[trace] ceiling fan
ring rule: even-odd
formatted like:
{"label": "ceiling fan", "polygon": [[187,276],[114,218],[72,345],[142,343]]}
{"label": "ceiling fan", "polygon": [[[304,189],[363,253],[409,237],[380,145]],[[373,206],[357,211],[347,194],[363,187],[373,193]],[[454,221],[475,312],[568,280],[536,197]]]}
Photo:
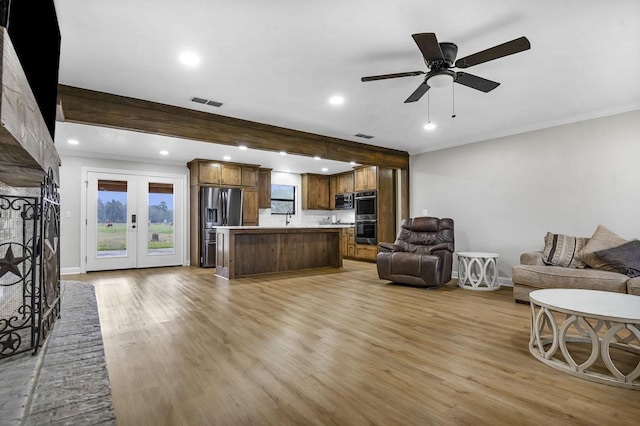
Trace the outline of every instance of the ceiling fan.
{"label": "ceiling fan", "polygon": [[487,93],[499,86],[499,83],[461,71],[456,72],[451,68],[466,68],[530,49],[530,41],[524,36],[456,60],[458,48],[456,44],[448,42],[439,43],[434,33],[419,33],[412,36],[422,54],[429,71],[413,71],[364,77],[360,78],[362,82],[426,74],[424,80],[418,87],[404,102],[406,103],[418,101],[431,87],[443,87],[453,82]]}

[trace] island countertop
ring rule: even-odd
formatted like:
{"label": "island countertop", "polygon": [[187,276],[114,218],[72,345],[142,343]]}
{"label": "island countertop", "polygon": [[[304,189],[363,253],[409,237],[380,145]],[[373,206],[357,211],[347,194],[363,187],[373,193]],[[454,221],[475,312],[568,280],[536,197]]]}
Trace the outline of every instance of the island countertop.
{"label": "island countertop", "polygon": [[326,229],[335,228],[339,229],[353,227],[356,225],[352,223],[351,224],[347,223],[343,224],[337,223],[339,224],[299,225],[266,226],[217,226],[216,228],[222,229],[239,230],[285,230],[289,229],[294,230],[322,229]]}
{"label": "island countertop", "polygon": [[338,268],[342,266],[342,257],[340,243],[342,228],[353,226],[349,225],[331,224],[333,225],[264,227],[256,226],[230,226],[216,227],[216,275],[229,279],[251,275],[310,268],[327,267]]}

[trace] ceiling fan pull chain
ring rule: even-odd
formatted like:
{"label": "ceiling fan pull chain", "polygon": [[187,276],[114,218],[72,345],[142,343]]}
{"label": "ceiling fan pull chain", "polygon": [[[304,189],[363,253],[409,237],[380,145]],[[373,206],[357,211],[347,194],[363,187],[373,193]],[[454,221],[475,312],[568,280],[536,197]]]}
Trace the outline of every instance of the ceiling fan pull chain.
{"label": "ceiling fan pull chain", "polygon": [[452,114],[451,118],[455,118],[456,117],[455,110],[455,88],[454,81],[452,81]]}

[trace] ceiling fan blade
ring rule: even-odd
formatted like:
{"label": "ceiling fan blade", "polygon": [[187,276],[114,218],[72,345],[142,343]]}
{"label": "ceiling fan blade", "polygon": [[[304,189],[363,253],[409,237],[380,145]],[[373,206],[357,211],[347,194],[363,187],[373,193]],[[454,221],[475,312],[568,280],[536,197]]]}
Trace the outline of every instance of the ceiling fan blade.
{"label": "ceiling fan blade", "polygon": [[402,77],[413,76],[424,74],[426,73],[422,71],[411,71],[413,72],[408,72],[389,74],[364,77],[360,78],[362,82],[372,81],[386,79]]}
{"label": "ceiling fan blade", "polygon": [[433,33],[419,33],[417,34],[413,34],[412,37],[416,43],[422,54],[424,58],[427,62],[440,61],[444,61],[444,56],[441,49],[435,34]]}
{"label": "ceiling fan blade", "polygon": [[501,44],[465,57],[458,59],[455,63],[455,67],[461,68],[465,68],[520,52],[531,48],[530,43],[526,37],[520,37],[520,38]]}
{"label": "ceiling fan blade", "polygon": [[414,102],[419,100],[430,88],[426,82],[424,82],[403,102],[405,103]]}
{"label": "ceiling fan blade", "polygon": [[486,79],[470,74],[462,72],[457,72],[455,82],[466,86],[486,93],[498,87],[501,84],[496,82]]}

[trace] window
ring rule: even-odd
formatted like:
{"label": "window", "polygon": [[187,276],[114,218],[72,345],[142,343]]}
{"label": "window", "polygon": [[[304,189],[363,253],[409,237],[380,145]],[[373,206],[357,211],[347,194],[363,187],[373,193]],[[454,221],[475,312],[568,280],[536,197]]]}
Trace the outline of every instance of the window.
{"label": "window", "polygon": [[271,184],[271,214],[287,214],[285,213],[295,214],[295,186],[289,185],[283,185]]}

